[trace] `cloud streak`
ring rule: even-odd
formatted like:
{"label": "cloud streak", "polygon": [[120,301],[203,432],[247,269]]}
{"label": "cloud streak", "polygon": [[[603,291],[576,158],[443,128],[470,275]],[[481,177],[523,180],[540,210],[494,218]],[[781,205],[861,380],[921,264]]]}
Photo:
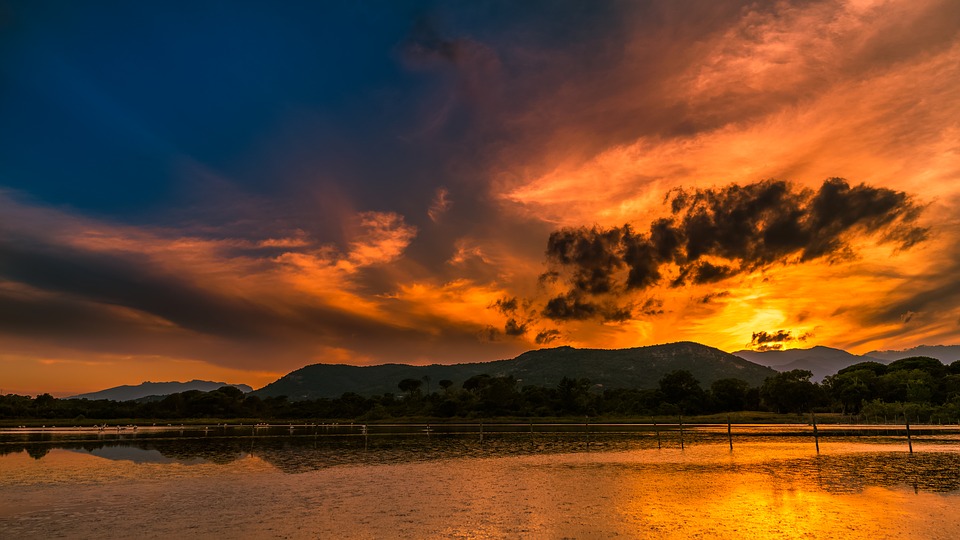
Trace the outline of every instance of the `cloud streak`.
{"label": "cloud streak", "polygon": [[[81,380],[84,374],[66,367],[110,365],[108,375],[204,369],[214,378],[253,383],[312,362],[449,362],[505,358],[537,346],[627,347],[688,339],[732,350],[765,335],[795,338],[754,345],[800,347],[797,337],[858,352],[960,340],[957,281],[960,201],[960,4],[949,0],[817,1],[640,0],[629,2],[440,3],[423,10],[384,4],[372,10],[329,4],[255,4],[224,20],[213,12],[185,17],[177,4],[152,4],[119,11],[91,5],[89,18],[17,4],[18,32],[0,35],[10,60],[0,64],[0,113],[0,380]],[[129,33],[131,12],[155,22],[159,31],[146,37]]]}

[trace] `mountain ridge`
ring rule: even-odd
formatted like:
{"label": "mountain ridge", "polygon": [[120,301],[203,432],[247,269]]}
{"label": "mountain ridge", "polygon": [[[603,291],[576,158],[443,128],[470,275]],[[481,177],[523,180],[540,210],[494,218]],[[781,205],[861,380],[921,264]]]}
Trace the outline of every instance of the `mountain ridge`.
{"label": "mountain ridge", "polygon": [[813,374],[813,382],[821,382],[827,376],[836,374],[839,370],[857,363],[871,361],[887,364],[900,359],[918,356],[924,356],[935,358],[945,364],[960,359],[960,345],[924,345],[902,350],[872,351],[862,355],[857,355],[841,349],[819,345],[805,349],[795,349],[762,351],[742,350],[733,352],[732,354],[758,364],[770,367],[781,372],[797,369],[810,370]]}
{"label": "mountain ridge", "polygon": [[93,400],[106,399],[116,401],[130,401],[150,397],[163,396],[192,390],[211,391],[224,386],[233,386],[246,393],[253,392],[252,388],[245,384],[234,384],[194,379],[186,382],[171,381],[167,382],[154,382],[146,381],[137,385],[124,385],[113,387],[98,391],[71,396],[65,399],[86,399]]}
{"label": "mountain ridge", "polygon": [[341,364],[313,364],[296,370],[252,393],[257,396],[266,397],[286,395],[291,400],[333,398],[349,392],[368,396],[399,392],[397,385],[400,380],[411,378],[425,381],[424,390],[433,390],[440,380],[451,380],[455,386],[475,375],[514,376],[520,386],[555,386],[562,377],[587,378],[603,388],[656,388],[659,379],[669,372],[680,369],[691,371],[704,387],[720,378],[740,378],[754,385],[760,385],[766,377],[776,375],[775,371],[717,349],[693,342],[675,343],[623,349],[581,349],[568,346],[527,351],[514,358],[475,363],[416,365],[390,363],[373,366],[353,366]]}
{"label": "mountain ridge", "polygon": [[923,356],[935,358],[946,364],[960,359],[960,345],[922,345],[901,350],[877,350],[868,352],[864,355],[880,359],[882,362],[887,363],[904,358],[916,356]]}
{"label": "mountain ridge", "polygon": [[778,371],[783,372],[798,369],[811,371],[813,375],[812,380],[819,383],[827,376],[835,374],[841,369],[863,361],[877,361],[883,363],[889,363],[879,359],[850,353],[845,350],[818,345],[807,349],[796,349],[761,351],[742,350],[731,353],[737,356],[758,364],[770,367]]}

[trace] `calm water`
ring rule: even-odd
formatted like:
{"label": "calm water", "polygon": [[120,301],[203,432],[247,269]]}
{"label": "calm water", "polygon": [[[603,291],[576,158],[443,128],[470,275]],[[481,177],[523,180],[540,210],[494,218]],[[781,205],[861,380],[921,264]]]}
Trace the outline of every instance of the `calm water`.
{"label": "calm water", "polygon": [[359,426],[247,428],[168,429],[0,431],[0,538],[206,537],[279,538],[876,538],[960,538],[960,435],[950,431],[915,432],[913,455],[900,431],[841,429],[820,439],[820,455],[804,428],[735,427],[732,452],[724,427],[687,430],[682,451],[678,433],[662,426],[659,441],[654,431],[596,427],[588,434],[572,428],[540,428],[532,434],[519,425],[508,434],[487,427],[482,439],[477,427],[372,428],[365,437]]}

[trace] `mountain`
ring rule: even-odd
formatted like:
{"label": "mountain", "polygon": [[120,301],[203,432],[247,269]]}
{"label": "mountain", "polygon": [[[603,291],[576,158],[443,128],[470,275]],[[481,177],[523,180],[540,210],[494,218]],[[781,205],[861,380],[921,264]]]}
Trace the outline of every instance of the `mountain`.
{"label": "mountain", "polygon": [[314,364],[295,371],[252,393],[262,397],[285,395],[294,400],[340,397],[346,391],[368,396],[400,392],[397,385],[401,380],[409,378],[421,380],[426,376],[430,379],[428,391],[435,390],[440,380],[452,380],[456,388],[473,375],[514,376],[520,385],[556,386],[562,377],[587,378],[605,388],[656,388],[660,379],[669,372],[682,369],[690,371],[706,389],[715,379],[738,378],[757,386],[776,372],[720,350],[691,342],[680,343],[614,350],[561,347],[526,352],[513,359],[476,363],[418,366],[399,364],[361,366]]}
{"label": "mountain", "polygon": [[246,393],[251,392],[253,388],[243,384],[231,384],[220,382],[194,380],[187,382],[145,382],[138,385],[125,385],[94,392],[69,397],[68,399],[87,399],[94,400],[105,399],[117,401],[128,401],[153,396],[162,396],[191,390],[212,391],[224,386],[233,386]]}
{"label": "mountain", "polygon": [[925,345],[903,350],[871,351],[866,355],[879,359],[884,363],[887,363],[904,358],[919,356],[935,358],[946,364],[949,364],[960,359],[960,345],[940,345],[930,346]]}
{"label": "mountain", "polygon": [[858,356],[843,350],[822,346],[817,346],[807,349],[798,349],[759,351],[743,350],[732,353],[735,355],[760,365],[768,366],[780,372],[784,372],[797,369],[808,370],[813,373],[812,381],[821,382],[826,376],[836,374],[839,370],[854,364],[867,361],[875,361],[883,363],[889,363],[889,361],[868,355]]}

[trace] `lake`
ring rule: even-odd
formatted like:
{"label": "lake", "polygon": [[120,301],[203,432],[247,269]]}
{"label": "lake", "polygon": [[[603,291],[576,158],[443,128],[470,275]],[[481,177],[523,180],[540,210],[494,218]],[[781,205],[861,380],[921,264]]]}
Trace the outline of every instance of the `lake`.
{"label": "lake", "polygon": [[687,426],[681,442],[678,426],[592,425],[464,426],[264,426],[154,427],[91,429],[0,429],[0,538],[208,537],[277,538],[919,538],[960,539],[960,432],[950,428],[914,428],[911,454],[902,428],[870,426],[821,427],[818,454],[809,426],[734,426],[729,439],[725,426]]}

